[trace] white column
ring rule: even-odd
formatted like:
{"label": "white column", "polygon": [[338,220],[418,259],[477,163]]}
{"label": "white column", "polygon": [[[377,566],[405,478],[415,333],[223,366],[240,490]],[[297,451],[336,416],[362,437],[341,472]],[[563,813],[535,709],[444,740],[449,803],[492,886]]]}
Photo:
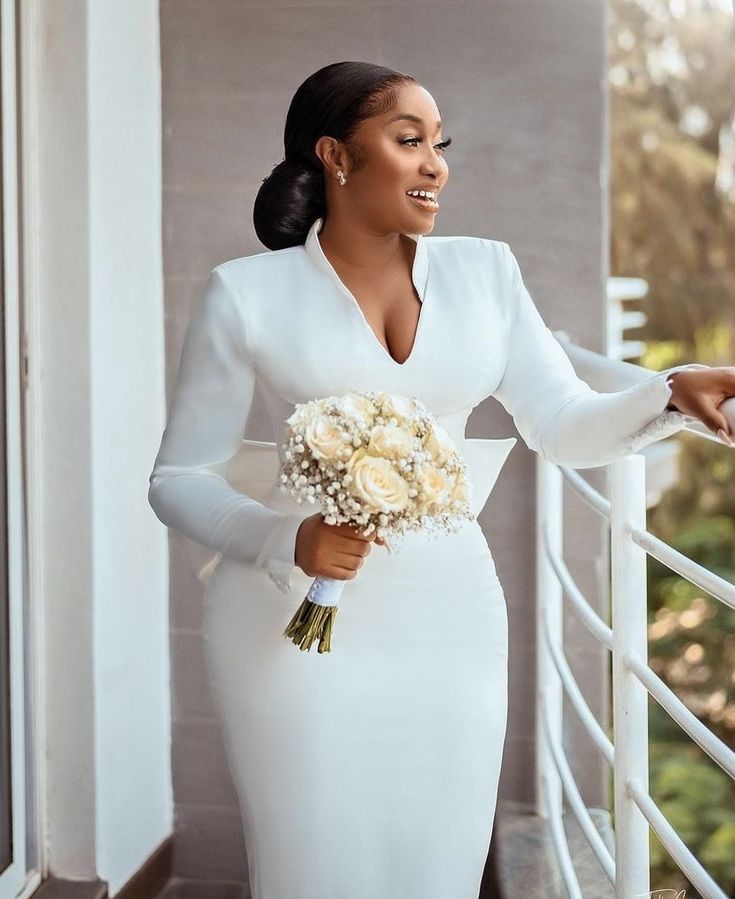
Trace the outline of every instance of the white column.
{"label": "white column", "polygon": [[623,899],[648,894],[650,887],[649,854],[649,831],[647,822],[630,795],[628,785],[633,779],[648,791],[648,692],[626,665],[626,655],[633,655],[647,663],[647,576],[645,551],[631,540],[629,528],[646,529],[645,478],[645,458],[637,453],[618,461],[612,465],[611,492],[611,543],[613,654],[613,708],[615,759],[615,789],[616,898]]}
{"label": "white column", "polygon": [[[548,620],[551,640],[561,649],[563,648],[563,601],[562,588],[547,556],[544,529],[548,534],[548,543],[552,553],[561,554],[563,546],[563,477],[557,466],[536,455],[537,504],[536,529],[536,644],[537,649],[535,751],[536,775],[536,806],[539,816],[546,818],[555,813],[561,814],[563,803],[561,782],[545,738],[545,730],[542,718],[542,707],[545,702],[552,736],[561,747],[563,731],[563,688],[544,637],[544,621]],[[549,808],[546,801],[544,781],[548,784],[548,796],[553,808]]]}
{"label": "white column", "polygon": [[159,10],[158,0],[57,0],[23,0],[24,43],[24,300],[29,343],[28,409],[30,605],[37,630],[38,714],[41,820],[44,870],[73,881],[101,877],[113,895],[172,831],[167,538],[147,504],[147,479],[165,421],[163,280],[161,242],[161,142]]}

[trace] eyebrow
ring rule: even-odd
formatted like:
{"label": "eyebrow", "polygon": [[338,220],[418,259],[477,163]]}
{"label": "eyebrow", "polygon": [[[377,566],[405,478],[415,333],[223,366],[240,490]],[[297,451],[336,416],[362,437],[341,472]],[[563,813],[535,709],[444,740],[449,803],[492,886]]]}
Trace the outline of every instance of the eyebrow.
{"label": "eyebrow", "polygon": [[[423,119],[414,114],[408,113],[400,113],[389,120],[388,125],[400,120],[408,120],[419,124],[423,124]],[[441,119],[436,122],[436,128],[441,128],[442,124]]]}

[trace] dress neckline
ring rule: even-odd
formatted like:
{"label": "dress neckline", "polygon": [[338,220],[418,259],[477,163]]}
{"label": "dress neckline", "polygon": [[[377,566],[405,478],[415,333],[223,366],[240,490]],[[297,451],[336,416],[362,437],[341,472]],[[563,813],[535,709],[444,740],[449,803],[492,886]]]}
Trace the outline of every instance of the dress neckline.
{"label": "dress neckline", "polygon": [[429,269],[429,260],[424,235],[418,234],[407,234],[416,244],[411,275],[414,286],[421,303],[421,307],[413,342],[409,355],[403,362],[398,362],[380,340],[367,320],[359,303],[341,279],[322,249],[318,236],[324,224],[324,218],[318,217],[309,229],[304,245],[304,251],[310,259],[323,273],[327,275],[341,293],[348,298],[371,337],[373,342],[394,365],[400,368],[406,367],[415,357],[418,349],[426,311],[426,300]]}

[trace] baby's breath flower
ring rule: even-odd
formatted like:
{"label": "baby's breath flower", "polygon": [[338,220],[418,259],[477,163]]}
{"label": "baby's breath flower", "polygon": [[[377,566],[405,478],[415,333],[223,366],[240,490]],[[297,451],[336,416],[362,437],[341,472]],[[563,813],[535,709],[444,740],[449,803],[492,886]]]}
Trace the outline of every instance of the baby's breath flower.
{"label": "baby's breath flower", "polygon": [[[300,503],[318,504],[329,523],[350,522],[364,530],[390,536],[392,547],[397,548],[397,538],[422,528],[431,536],[456,530],[462,520],[473,518],[467,500],[469,493],[465,472],[466,466],[455,450],[448,435],[417,397],[408,397],[376,391],[352,391],[342,396],[326,397],[299,405],[287,422],[282,463],[278,480],[281,492],[290,494]],[[355,476],[357,459],[366,454],[373,458],[361,466],[359,482]],[[446,479],[447,491],[441,479]]]}

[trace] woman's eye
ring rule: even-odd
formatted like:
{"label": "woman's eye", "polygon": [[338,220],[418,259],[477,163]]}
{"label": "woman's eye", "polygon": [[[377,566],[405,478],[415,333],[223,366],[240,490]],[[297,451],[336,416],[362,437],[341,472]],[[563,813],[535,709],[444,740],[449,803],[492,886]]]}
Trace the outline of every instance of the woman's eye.
{"label": "woman's eye", "polygon": [[[402,144],[409,144],[415,147],[422,139],[418,137],[413,137],[411,138],[407,138],[401,141]],[[439,149],[443,150],[449,146],[453,139],[449,137],[435,145]]]}

